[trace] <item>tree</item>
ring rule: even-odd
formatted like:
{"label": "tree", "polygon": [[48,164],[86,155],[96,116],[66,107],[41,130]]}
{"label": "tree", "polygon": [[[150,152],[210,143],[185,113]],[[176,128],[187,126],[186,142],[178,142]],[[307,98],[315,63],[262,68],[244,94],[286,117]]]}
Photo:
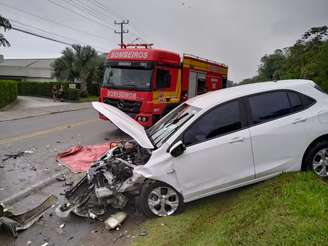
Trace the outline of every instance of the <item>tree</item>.
{"label": "tree", "polygon": [[[0,15],[0,28],[1,26],[4,30],[5,31],[10,30],[12,27],[8,19],[5,18]],[[9,41],[6,39],[2,33],[0,33],[0,46],[7,47],[11,46],[10,45]]]}
{"label": "tree", "polygon": [[267,81],[276,80],[280,79],[281,75],[283,72],[283,66],[285,62],[286,58],[283,51],[279,49],[275,50],[274,54],[268,55],[263,56],[261,59],[261,64],[258,70],[258,80],[263,81]]}
{"label": "tree", "polygon": [[58,80],[66,81],[71,82],[80,81],[81,96],[88,96],[88,87],[87,85],[93,81],[99,81],[99,70],[103,62],[102,58],[98,55],[95,49],[90,46],[73,45],[72,48],[67,48],[62,52],[62,56],[55,60],[55,61],[52,65],[54,69],[54,76]]}
{"label": "tree", "polygon": [[328,91],[328,26],[322,26],[318,27],[314,27],[305,32],[301,37],[293,46],[285,48],[282,50],[277,50],[272,54],[266,55],[261,58],[261,63],[258,70],[258,74],[252,78],[243,80],[241,83],[248,83],[278,79],[309,79],[314,81],[327,91]]}

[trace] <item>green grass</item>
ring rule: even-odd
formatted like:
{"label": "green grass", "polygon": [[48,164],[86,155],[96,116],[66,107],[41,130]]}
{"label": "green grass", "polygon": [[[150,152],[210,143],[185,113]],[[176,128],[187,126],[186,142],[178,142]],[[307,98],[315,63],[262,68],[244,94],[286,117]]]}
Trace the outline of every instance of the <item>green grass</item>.
{"label": "green grass", "polygon": [[208,198],[199,200],[185,207],[184,212],[178,215],[164,218],[151,219],[145,222],[140,230],[146,230],[149,234],[145,237],[139,237],[133,244],[138,245],[215,245],[328,245],[328,184],[314,176],[311,172],[302,172],[298,173],[284,174],[273,179],[251,186]]}
{"label": "green grass", "polygon": [[98,96],[90,96],[86,97],[80,97],[79,102],[89,102],[98,101]]}

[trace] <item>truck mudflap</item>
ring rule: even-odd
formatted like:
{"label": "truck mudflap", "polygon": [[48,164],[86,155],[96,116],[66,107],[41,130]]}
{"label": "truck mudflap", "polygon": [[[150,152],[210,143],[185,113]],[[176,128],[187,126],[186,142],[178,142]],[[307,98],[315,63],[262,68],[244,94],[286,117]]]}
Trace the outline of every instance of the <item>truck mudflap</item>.
{"label": "truck mudflap", "polygon": [[42,217],[46,210],[56,204],[57,200],[58,200],[56,196],[52,195],[50,195],[45,201],[38,206],[32,209],[20,214],[16,214],[13,212],[7,209],[4,204],[0,204],[0,228],[2,228],[6,229],[11,233],[13,237],[17,237],[17,233],[20,231],[28,229],[31,226]]}

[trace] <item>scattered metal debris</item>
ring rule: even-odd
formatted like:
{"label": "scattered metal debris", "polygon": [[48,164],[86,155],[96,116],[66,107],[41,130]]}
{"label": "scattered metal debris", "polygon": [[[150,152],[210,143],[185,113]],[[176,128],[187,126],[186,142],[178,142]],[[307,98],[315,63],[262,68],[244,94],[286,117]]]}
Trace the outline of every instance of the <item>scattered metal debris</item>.
{"label": "scattered metal debris", "polygon": [[66,178],[63,174],[63,176],[57,177],[56,180],[61,182],[66,181]]}
{"label": "scattered metal debris", "polygon": [[13,237],[17,237],[17,232],[22,230],[26,230],[43,216],[47,209],[57,202],[57,197],[53,195],[51,195],[42,203],[38,206],[24,213],[19,214],[15,214],[7,209],[4,204],[0,204],[0,228],[4,228],[8,230],[9,230]]}
{"label": "scattered metal debris", "polygon": [[122,212],[118,212],[112,215],[107,219],[106,219],[104,223],[105,223],[106,229],[110,229],[109,230],[120,228],[119,227],[124,221],[127,217],[127,213],[120,211]]}
{"label": "scattered metal debris", "polygon": [[[104,213],[104,209],[110,207],[117,209],[123,209],[131,198],[139,194],[141,185],[143,184],[145,177],[138,175],[134,175],[133,171],[136,166],[145,164],[150,157],[150,153],[145,149],[141,147],[133,141],[126,141],[119,144],[114,148],[109,148],[106,153],[91,166],[85,176],[67,191],[65,193],[66,202],[56,209],[56,214],[60,217],[66,217],[72,212],[76,215],[92,219]],[[89,213],[90,209],[92,213]]]}
{"label": "scattered metal debris", "polygon": [[16,159],[23,156],[23,155],[28,154],[32,154],[35,152],[31,150],[24,150],[26,151],[22,151],[14,154],[4,154],[5,158],[2,159],[2,162],[6,161],[10,159]]}
{"label": "scattered metal debris", "polygon": [[65,182],[65,186],[72,186],[74,183],[74,181],[67,181],[67,179]]}
{"label": "scattered metal debris", "polygon": [[147,231],[142,231],[137,235],[142,236],[147,236],[148,235]]}

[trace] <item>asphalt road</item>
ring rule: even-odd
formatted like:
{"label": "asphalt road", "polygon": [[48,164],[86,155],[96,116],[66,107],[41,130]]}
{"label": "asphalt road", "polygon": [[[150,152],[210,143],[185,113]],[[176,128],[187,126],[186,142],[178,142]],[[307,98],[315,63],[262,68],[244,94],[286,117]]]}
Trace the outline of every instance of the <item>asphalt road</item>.
{"label": "asphalt road", "polygon": [[[64,167],[58,165],[55,160],[56,154],[73,145],[80,144],[84,145],[104,143],[109,140],[115,140],[127,137],[110,122],[99,120],[96,112],[92,108],[84,110],[61,113],[5,122],[0,122],[0,154],[1,160],[7,154],[13,154],[30,149],[33,153],[25,155],[16,159],[12,159],[2,162],[0,170],[0,201],[5,199],[20,191],[25,189],[34,184],[41,181],[58,172],[62,171]],[[122,245],[128,243],[138,235],[131,234],[133,229],[145,219],[135,213],[133,208],[129,208],[130,216],[120,231],[110,232],[106,231],[102,222],[91,223],[86,219],[70,217],[64,221],[56,217],[52,207],[43,218],[27,230],[19,234],[18,239],[13,239],[6,233],[0,232],[0,245],[26,245],[30,240],[32,245],[41,245],[47,241],[51,245],[114,245]],[[60,193],[65,189],[63,182],[56,182],[12,205],[17,212],[23,211],[41,202],[50,194],[55,194],[61,199]],[[59,226],[64,223],[65,227],[61,230]]]}

